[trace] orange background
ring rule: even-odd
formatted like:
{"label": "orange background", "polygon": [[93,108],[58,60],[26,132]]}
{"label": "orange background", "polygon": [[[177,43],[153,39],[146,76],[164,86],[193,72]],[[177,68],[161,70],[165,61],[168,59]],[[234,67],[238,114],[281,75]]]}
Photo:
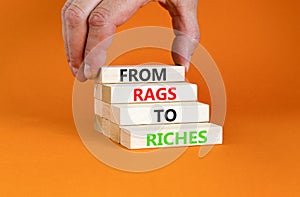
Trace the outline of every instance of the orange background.
{"label": "orange background", "polygon": [[[156,171],[144,173],[130,173],[116,170],[104,165],[93,157],[82,144],[74,126],[71,107],[73,78],[70,73],[65,58],[61,33],[60,11],[64,1],[45,1],[30,0],[26,1],[1,1],[0,24],[0,62],[1,66],[0,127],[0,196],[107,196],[113,194],[117,196],[255,196],[300,196],[299,181],[300,177],[299,158],[300,83],[299,36],[300,2],[295,0],[278,1],[270,0],[237,1],[229,0],[199,0],[199,21],[201,29],[201,42],[211,54],[218,65],[223,77],[227,91],[228,105],[223,145],[217,146],[203,159],[197,157],[198,147],[189,148],[178,160],[168,166]],[[170,27],[170,16],[156,3],[151,3],[141,9],[124,25],[118,31],[138,26],[153,25]],[[171,58],[149,49],[142,53],[132,52],[121,57],[114,63],[143,63],[144,60],[171,63]],[[139,57],[132,62],[133,57]]]}

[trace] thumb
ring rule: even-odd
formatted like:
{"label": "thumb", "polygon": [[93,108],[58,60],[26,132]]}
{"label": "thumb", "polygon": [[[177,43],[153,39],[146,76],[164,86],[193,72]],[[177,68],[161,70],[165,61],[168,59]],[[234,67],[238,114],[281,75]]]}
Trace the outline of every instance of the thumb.
{"label": "thumb", "polygon": [[200,34],[197,16],[198,4],[198,0],[187,0],[183,1],[173,0],[164,0],[159,3],[168,10],[172,18],[172,24],[174,29],[175,37],[173,41],[172,50],[172,56],[175,64],[185,66],[187,72],[188,68],[189,70],[190,60],[192,55],[199,42],[200,38]]}

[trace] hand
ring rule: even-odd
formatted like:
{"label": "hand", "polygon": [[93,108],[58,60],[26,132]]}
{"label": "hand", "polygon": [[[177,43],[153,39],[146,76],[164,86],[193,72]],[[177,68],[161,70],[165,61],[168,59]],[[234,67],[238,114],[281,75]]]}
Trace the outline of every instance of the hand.
{"label": "hand", "polygon": [[[67,59],[73,75],[80,81],[84,81],[88,79],[94,79],[97,75],[100,68],[105,64],[106,58],[106,52],[111,43],[111,39],[104,40],[115,33],[117,27],[123,24],[141,7],[150,2],[149,0],[68,0],[63,7],[62,12],[63,36]],[[199,41],[200,37],[197,15],[198,0],[155,0],[162,6],[169,11],[172,18],[173,28],[178,31],[174,31],[176,36],[173,42],[172,51],[172,56],[175,64],[184,66],[188,69],[191,56]]]}

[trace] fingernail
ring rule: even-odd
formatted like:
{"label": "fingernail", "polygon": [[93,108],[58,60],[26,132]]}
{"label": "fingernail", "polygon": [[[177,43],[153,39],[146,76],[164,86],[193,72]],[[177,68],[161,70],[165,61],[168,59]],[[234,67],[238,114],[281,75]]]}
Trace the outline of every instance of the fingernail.
{"label": "fingernail", "polygon": [[76,76],[78,72],[78,69],[74,67],[71,67],[71,69],[74,75]]}
{"label": "fingernail", "polygon": [[92,78],[92,74],[93,76],[90,65],[86,64],[84,66],[84,73],[85,77],[89,79]]}

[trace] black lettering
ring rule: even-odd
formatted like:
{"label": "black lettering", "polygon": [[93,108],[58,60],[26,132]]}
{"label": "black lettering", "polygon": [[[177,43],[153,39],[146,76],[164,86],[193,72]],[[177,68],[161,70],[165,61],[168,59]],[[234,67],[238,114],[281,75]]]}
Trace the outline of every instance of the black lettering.
{"label": "black lettering", "polygon": [[120,69],[120,81],[123,82],[123,77],[127,77],[127,75],[123,72],[127,72],[127,69]]}
{"label": "black lettering", "polygon": [[164,82],[165,80],[166,82],[166,68],[162,68],[160,74],[159,76],[159,74],[157,70],[158,69],[153,69],[153,79],[152,77],[153,81],[155,81],[157,77],[157,81],[160,81],[162,77]]}
{"label": "black lettering", "polygon": [[133,81],[132,80],[133,77],[135,81],[139,81],[137,77],[136,76],[138,71],[135,69],[129,69],[129,81]]}
{"label": "black lettering", "polygon": [[[177,115],[175,110],[173,109],[168,109],[165,113],[165,119],[169,122],[171,122],[175,120]],[[171,118],[170,119],[168,115],[170,111],[171,112],[173,113],[173,117]]]}
{"label": "black lettering", "polygon": [[157,122],[161,122],[160,113],[164,111],[163,109],[159,110],[154,110],[154,112],[157,112]]}
{"label": "black lettering", "polygon": [[[142,69],[139,74],[140,79],[143,81],[148,81],[150,79],[151,75],[150,71],[147,69]],[[146,73],[146,77],[142,74]]]}

